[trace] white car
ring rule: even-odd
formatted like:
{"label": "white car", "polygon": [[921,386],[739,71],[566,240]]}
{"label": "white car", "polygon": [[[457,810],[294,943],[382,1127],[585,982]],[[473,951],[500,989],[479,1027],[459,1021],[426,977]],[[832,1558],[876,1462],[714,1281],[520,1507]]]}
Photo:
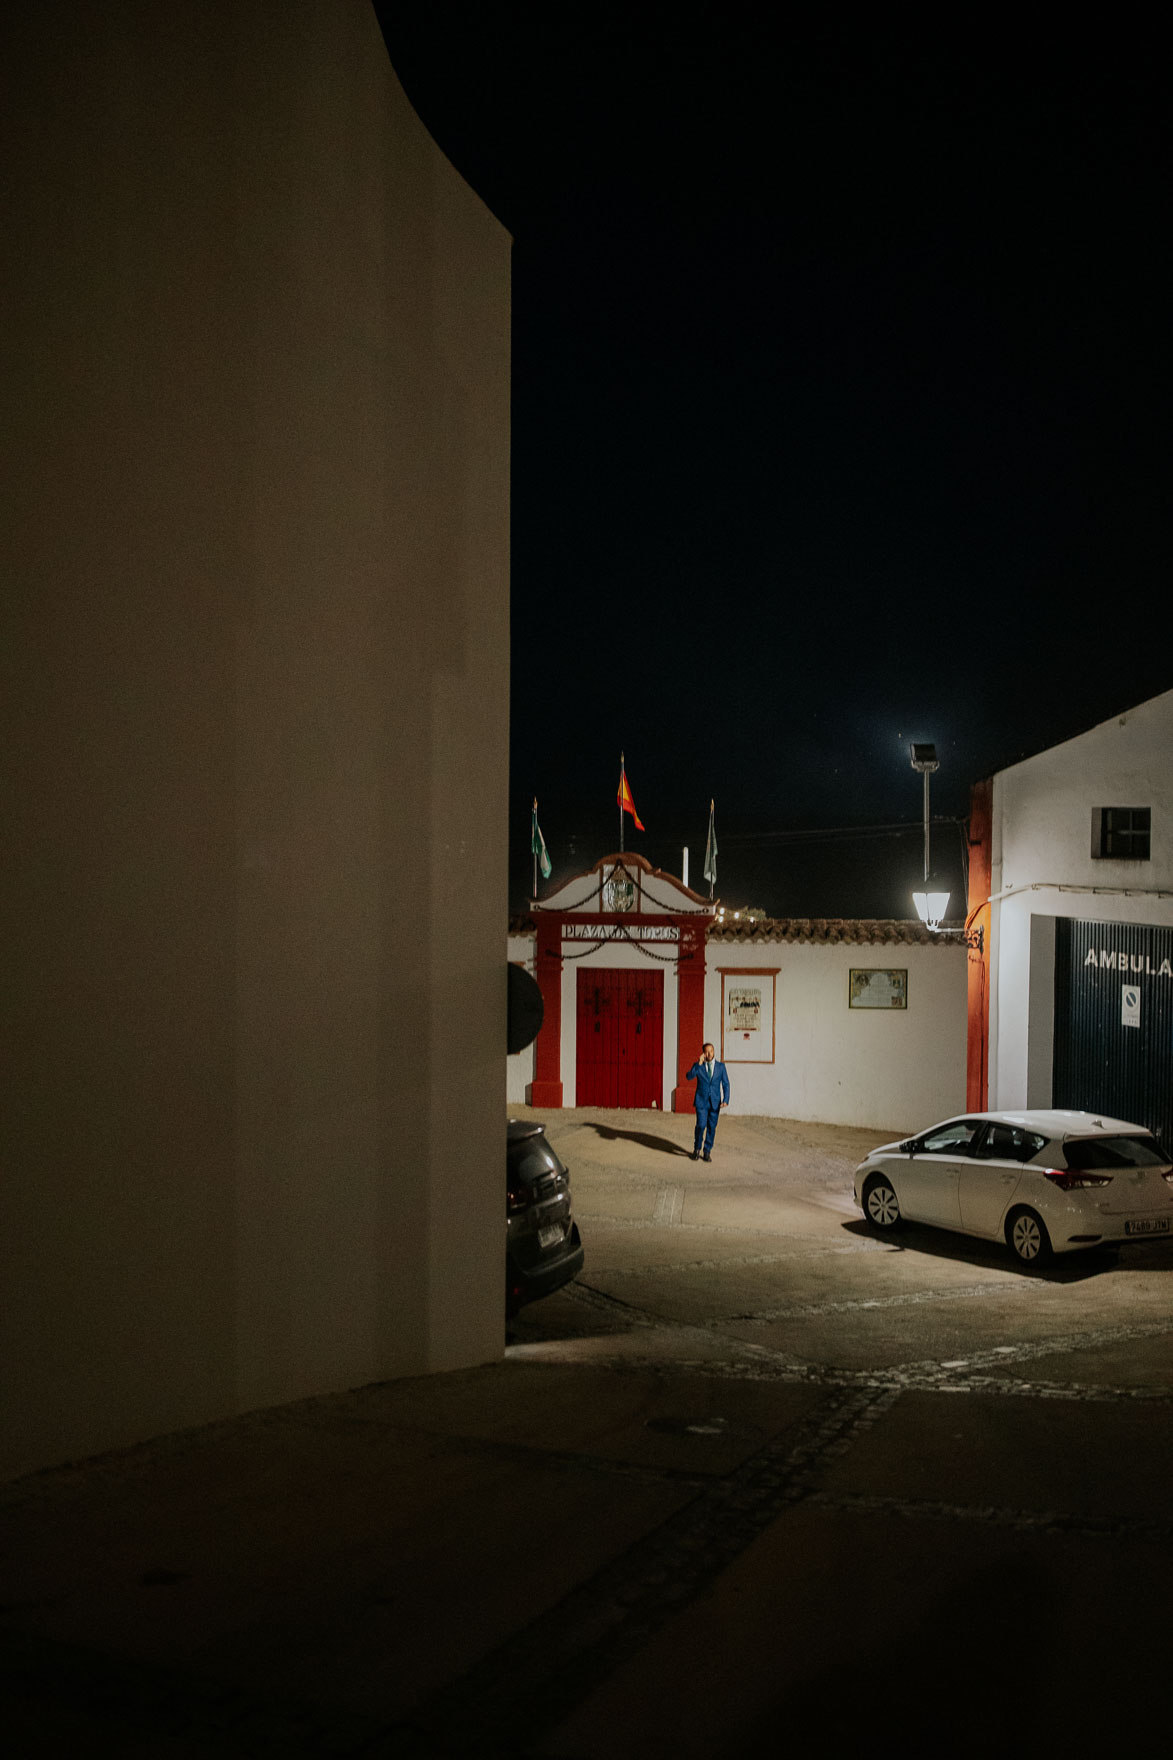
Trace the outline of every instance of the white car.
{"label": "white car", "polygon": [[880,1232],[894,1230],[903,1220],[926,1223],[992,1240],[1004,1240],[1023,1265],[1042,1265],[1053,1255],[1109,1242],[1168,1237],[1173,1231],[1173,1167],[1158,1140],[1145,1127],[1080,1111],[1048,1110],[974,1113],[945,1121],[914,1137],[874,1149],[854,1172],[855,1195],[867,1221]]}

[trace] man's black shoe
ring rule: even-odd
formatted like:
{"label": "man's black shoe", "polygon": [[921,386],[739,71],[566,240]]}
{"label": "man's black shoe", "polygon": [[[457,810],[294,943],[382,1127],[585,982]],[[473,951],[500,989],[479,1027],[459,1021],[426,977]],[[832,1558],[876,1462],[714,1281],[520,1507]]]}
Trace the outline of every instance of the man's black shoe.
{"label": "man's black shoe", "polygon": [[711,1162],[711,1157],[709,1153],[705,1153],[702,1158],[704,1162]]}
{"label": "man's black shoe", "polygon": [[691,1154],[690,1157],[694,1162],[700,1159],[699,1152],[694,1150]]}

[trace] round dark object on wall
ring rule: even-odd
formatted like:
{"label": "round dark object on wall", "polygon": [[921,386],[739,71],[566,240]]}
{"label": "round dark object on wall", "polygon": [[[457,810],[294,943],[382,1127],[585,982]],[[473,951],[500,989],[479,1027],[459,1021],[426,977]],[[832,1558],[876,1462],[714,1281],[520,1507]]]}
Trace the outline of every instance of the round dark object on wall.
{"label": "round dark object on wall", "polygon": [[510,963],[508,967],[507,1050],[510,1055],[518,1053],[533,1042],[541,1028],[544,1016],[544,1004],[540,988],[534,977],[522,966]]}

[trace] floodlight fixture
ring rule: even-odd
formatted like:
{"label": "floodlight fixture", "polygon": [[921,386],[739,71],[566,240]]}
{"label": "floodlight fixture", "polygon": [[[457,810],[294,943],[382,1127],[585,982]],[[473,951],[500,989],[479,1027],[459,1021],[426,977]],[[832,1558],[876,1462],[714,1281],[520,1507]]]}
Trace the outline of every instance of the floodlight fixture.
{"label": "floodlight fixture", "polygon": [[931,932],[957,936],[966,946],[981,952],[984,948],[984,929],[980,926],[975,929],[941,930],[940,926],[948,910],[950,895],[930,873],[930,836],[929,777],[939,766],[934,745],[929,743],[910,744],[910,766],[923,775],[924,878],[922,890],[913,893],[913,901],[919,918]]}
{"label": "floodlight fixture", "polygon": [[932,932],[937,930],[948,908],[950,893],[946,890],[927,890],[913,894],[913,901],[919,917]]}

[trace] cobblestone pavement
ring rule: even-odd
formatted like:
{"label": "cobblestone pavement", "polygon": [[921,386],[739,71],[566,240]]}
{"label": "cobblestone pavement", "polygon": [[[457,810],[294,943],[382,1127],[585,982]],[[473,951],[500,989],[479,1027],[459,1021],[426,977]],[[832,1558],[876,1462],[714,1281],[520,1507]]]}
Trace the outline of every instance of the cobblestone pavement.
{"label": "cobblestone pavement", "polygon": [[[457,1376],[389,1385],[245,1419],[11,1486],[0,1501],[8,1653],[0,1673],[18,1752],[169,1754],[525,1755],[578,1760],[773,1754],[797,1741],[840,1754],[892,1734],[906,1751],[975,1754],[1059,1739],[1069,1754],[1162,1738],[1169,1572],[1173,1562],[1173,1245],[1149,1242],[1027,1274],[995,1247],[923,1229],[874,1240],[850,1199],[850,1172],[866,1147],[893,1135],[723,1116],[712,1166],[690,1163],[691,1119],[656,1115],[566,1112],[549,1129],[568,1165],[588,1258],[579,1281],[516,1318],[503,1363]],[[126,1570],[109,1534],[135,1531],[150,1533]],[[181,1542],[194,1523],[204,1550]]]}
{"label": "cobblestone pavement", "polygon": [[[573,1173],[576,1206],[589,1246],[585,1273],[573,1288],[521,1318],[514,1334],[538,1355],[575,1357],[580,1335],[574,1308],[609,1317],[627,1335],[618,1349],[592,1336],[590,1359],[631,1375],[703,1371],[708,1377],[817,1387],[823,1397],[798,1429],[772,1441],[724,1483],[700,1496],[660,1539],[666,1557],[628,1558],[645,1590],[630,1589],[624,1604],[644,1639],[649,1619],[724,1567],[790,1504],[901,1523],[1139,1543],[1173,1563],[1173,1498],[1162,1462],[1173,1439],[1173,1243],[1150,1243],[1061,1262],[1045,1273],[1025,1274],[997,1247],[927,1229],[907,1229],[896,1244],[870,1236],[853,1202],[849,1175],[868,1147],[899,1133],[722,1119],[719,1174],[676,1165],[692,1121],[664,1118],[658,1133],[615,1115],[565,1114],[548,1128]],[[911,1473],[899,1451],[895,1465],[904,1491],[852,1489],[841,1464],[897,1404],[924,1395],[907,1439],[924,1447],[923,1428],[955,1423],[959,1394],[970,1407],[964,1450],[940,1449]],[[1001,1458],[1006,1489],[1025,1478],[1014,1450],[1029,1442],[1028,1496],[991,1501],[979,1434]],[[869,1323],[897,1317],[910,1354],[893,1354],[885,1331]],[[998,1426],[989,1401],[1018,1401],[1019,1412]],[[1122,1469],[1140,1479],[1128,1499],[1113,1495]],[[615,1180],[614,1143],[629,1144],[624,1180]],[[650,1225],[631,1202],[634,1189],[653,1201]],[[1120,1408],[1121,1427],[1109,1424],[1088,1406]],[[670,1184],[652,1164],[658,1154],[673,1157]],[[608,1651],[622,1649],[621,1623],[608,1629]],[[982,1747],[981,1717],[961,1739]],[[640,1251],[639,1239],[651,1227],[657,1249]],[[1095,1715],[1073,1739],[1092,1741]],[[649,1332],[658,1338],[655,1353],[639,1349]],[[701,1285],[704,1299],[689,1302],[688,1286]],[[1104,1481],[1105,1454],[1118,1469]],[[779,1302],[780,1282],[794,1293]],[[704,1355],[688,1348],[700,1336]]]}

